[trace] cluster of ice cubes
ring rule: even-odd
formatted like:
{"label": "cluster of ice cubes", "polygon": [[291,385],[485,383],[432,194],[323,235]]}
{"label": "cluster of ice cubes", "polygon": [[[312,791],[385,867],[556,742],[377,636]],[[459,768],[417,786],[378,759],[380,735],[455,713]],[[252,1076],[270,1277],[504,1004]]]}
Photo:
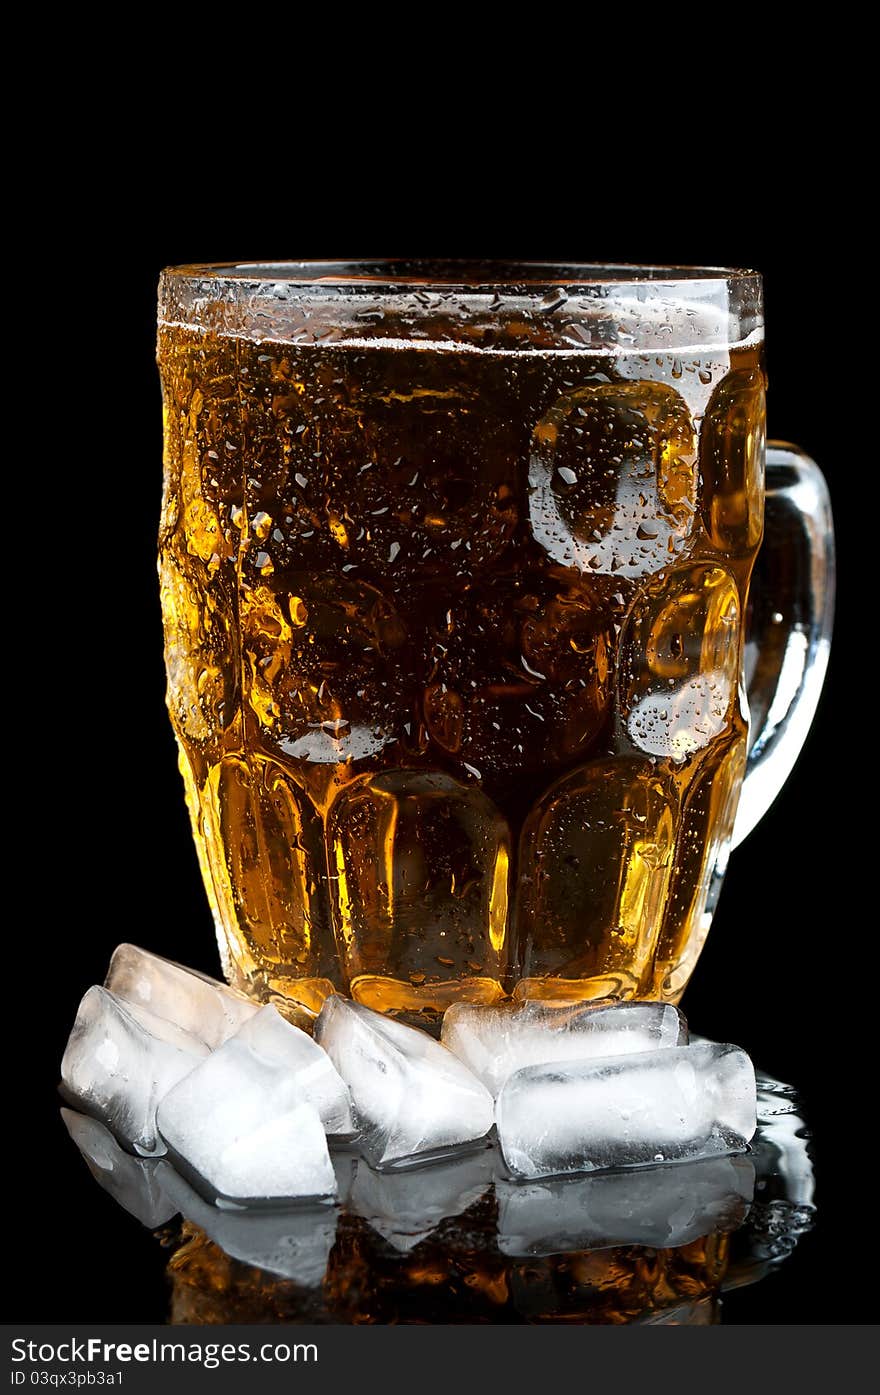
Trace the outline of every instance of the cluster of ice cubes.
{"label": "cluster of ice cubes", "polygon": [[[118,1145],[95,1134],[100,1120],[129,1152],[168,1163],[140,1163],[135,1212],[151,1219],[164,1209],[153,1169],[224,1209],[335,1200],[345,1168],[331,1158],[328,1142],[354,1146],[370,1166],[353,1186],[366,1207],[387,1206],[389,1227],[424,1205],[424,1183],[408,1184],[406,1169],[432,1164],[435,1175],[428,1220],[448,1213],[450,1185],[460,1201],[462,1171],[448,1169],[451,1157],[472,1150],[464,1189],[478,1194],[488,1183],[485,1157],[493,1128],[503,1166],[501,1209],[514,1219],[525,1192],[519,1184],[586,1173],[724,1156],[743,1151],[756,1128],[755,1074],[748,1056],[737,1047],[703,1041],[688,1045],[687,1025],[676,1008],[657,1003],[555,1005],[534,1001],[490,1006],[457,1004],[446,1012],[440,1040],[337,995],[327,999],[310,1036],[269,1006],[260,1006],[227,986],[128,944],[114,953],[104,987],[91,987],[83,999],[62,1061],[62,1091],[89,1119],[66,1119],[105,1180],[126,1171]],[[550,1190],[541,1204],[551,1231],[565,1219],[565,1194]],[[605,1202],[586,1229],[614,1233],[613,1185],[607,1184]],[[741,1191],[732,1172],[725,1195]]]}

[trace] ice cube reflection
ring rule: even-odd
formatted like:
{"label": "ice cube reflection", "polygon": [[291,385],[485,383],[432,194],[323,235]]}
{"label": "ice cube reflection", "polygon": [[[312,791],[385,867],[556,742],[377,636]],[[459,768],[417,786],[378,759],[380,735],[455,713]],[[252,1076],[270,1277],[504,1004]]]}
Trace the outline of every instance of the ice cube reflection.
{"label": "ice cube reflection", "polygon": [[635,1245],[677,1249],[703,1236],[735,1230],[745,1220],[754,1195],[755,1169],[749,1156],[736,1156],[668,1166],[522,1184],[498,1179],[495,1188],[498,1205],[498,1244],[502,1252],[512,1256],[543,1255]]}
{"label": "ice cube reflection", "polygon": [[[496,1147],[401,1174],[377,1173],[350,1151],[333,1152],[340,1205],[285,1211],[228,1211],[204,1202],[166,1161],[145,1163],[121,1151],[101,1125],[65,1110],[65,1123],[95,1177],[148,1226],[175,1209],[181,1218],[169,1269],[172,1323],[270,1322],[349,1324],[551,1323],[699,1325],[723,1321],[724,1293],[756,1282],[790,1259],[815,1216],[808,1137],[795,1094],[787,1085],[758,1076],[758,1131],[747,1155],[549,1182],[514,1183],[507,1178]],[[119,1184],[127,1164],[149,1179],[153,1213]]]}

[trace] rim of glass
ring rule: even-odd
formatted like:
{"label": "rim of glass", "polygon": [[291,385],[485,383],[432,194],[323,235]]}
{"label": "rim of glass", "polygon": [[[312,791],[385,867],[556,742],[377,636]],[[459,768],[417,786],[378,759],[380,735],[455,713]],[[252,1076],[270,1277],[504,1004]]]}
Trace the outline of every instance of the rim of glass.
{"label": "rim of glass", "polygon": [[354,289],[361,287],[375,293],[385,289],[396,292],[410,286],[423,291],[484,288],[514,291],[521,288],[580,286],[585,287],[634,285],[728,285],[761,280],[761,272],[750,268],[626,263],[558,262],[541,260],[404,258],[196,263],[166,267],[162,274],[176,281],[278,283],[293,287]]}

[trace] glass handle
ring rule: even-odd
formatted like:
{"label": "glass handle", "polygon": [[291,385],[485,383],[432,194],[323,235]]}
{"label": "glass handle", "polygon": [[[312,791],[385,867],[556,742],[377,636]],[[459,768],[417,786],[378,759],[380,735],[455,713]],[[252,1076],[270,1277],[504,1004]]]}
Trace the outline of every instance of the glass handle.
{"label": "glass handle", "polygon": [[770,442],[767,449],[767,484],[764,539],[757,560],[750,590],[750,610],[745,649],[745,672],[750,714],[749,755],[731,846],[738,846],[768,810],[795,764],[814,716],[828,663],[834,604],[834,537],[831,507],[826,481],[815,462],[791,444]]}

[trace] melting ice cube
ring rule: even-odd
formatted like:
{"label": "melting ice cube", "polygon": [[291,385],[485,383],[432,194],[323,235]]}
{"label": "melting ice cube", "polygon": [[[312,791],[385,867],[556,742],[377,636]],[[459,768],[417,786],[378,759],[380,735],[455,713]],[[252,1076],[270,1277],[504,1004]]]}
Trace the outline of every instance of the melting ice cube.
{"label": "melting ice cube", "polygon": [[158,1036],[151,1031],[142,1012],[139,1019],[113,993],[94,985],[83,997],[61,1064],[62,1086],[67,1097],[109,1126],[112,1131],[142,1155],[165,1151],[156,1131],[156,1111],[159,1101],[207,1056],[205,1045],[191,1038],[185,1047],[186,1035],[176,1031]]}
{"label": "melting ice cube", "polygon": [[362,1138],[362,1149],[374,1167],[384,1167],[417,1156],[419,1160],[484,1137],[493,1126],[493,1097],[454,1054],[423,1032],[335,995],[327,999],[316,1024],[315,1037],[328,1053],[349,1088]]}
{"label": "melting ice cube", "polygon": [[459,1003],[451,1005],[444,1016],[441,1039],[496,1096],[509,1075],[527,1066],[557,1061],[617,1056],[685,1044],[688,1039],[686,1021],[676,1007],[660,1003],[642,1003],[553,1005],[535,999],[492,1006]]}
{"label": "melting ice cube", "polygon": [[227,986],[197,971],[189,969],[133,945],[121,943],[112,956],[104,986],[118,997],[176,1025],[198,1037],[211,1049],[219,1046],[259,1010],[259,1005]]}
{"label": "melting ice cube", "polygon": [[525,1068],[508,1078],[499,1095],[496,1110],[499,1141],[506,1164],[514,1175],[530,1178],[647,1164],[678,1159],[694,1159],[744,1149],[756,1128],[755,1071],[746,1053],[734,1046],[708,1043],[591,1061],[562,1062]]}
{"label": "melting ice cube", "polygon": [[268,1007],[246,1024],[243,1032],[225,1042],[160,1103],[157,1119],[159,1132],[177,1160],[207,1195],[235,1202],[279,1202],[301,1198],[336,1196],[336,1185],[320,1111],[338,1128],[351,1127],[347,1091],[324,1053],[311,1040]]}
{"label": "melting ice cube", "polygon": [[326,1052],[306,1033],[285,1020],[272,1006],[266,1006],[249,1019],[235,1035],[234,1042],[246,1047],[279,1072],[295,1074],[298,1094],[318,1110],[326,1133],[335,1138],[348,1138],[355,1134],[349,1091]]}

